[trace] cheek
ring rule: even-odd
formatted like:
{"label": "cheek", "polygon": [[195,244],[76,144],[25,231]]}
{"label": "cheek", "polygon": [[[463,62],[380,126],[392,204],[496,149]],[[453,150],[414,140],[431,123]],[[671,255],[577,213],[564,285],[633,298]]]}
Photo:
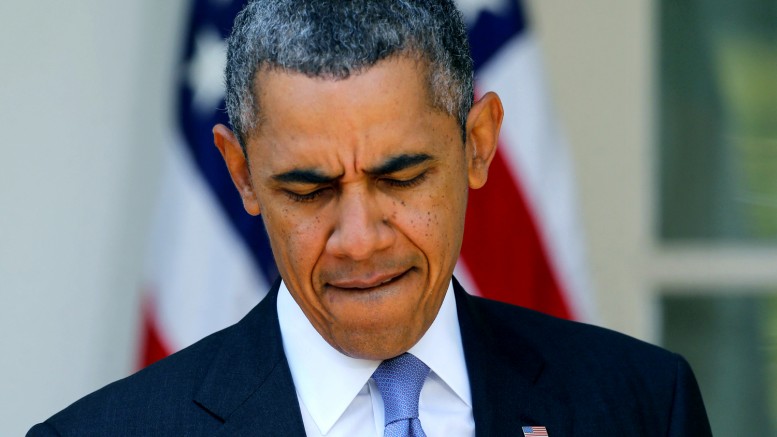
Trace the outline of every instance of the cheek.
{"label": "cheek", "polygon": [[438,259],[456,255],[458,245],[457,240],[461,238],[461,234],[463,227],[463,210],[466,204],[466,197],[459,194],[455,190],[461,188],[450,184],[451,180],[446,180],[430,189],[417,193],[402,202],[397,202],[392,217],[397,225],[410,240],[425,253],[427,258]]}
{"label": "cheek", "polygon": [[320,257],[326,246],[326,240],[329,233],[321,215],[311,215],[303,218],[299,218],[290,234],[289,239],[295,250],[296,255],[302,260],[316,260]]}
{"label": "cheek", "polygon": [[294,208],[283,207],[275,209],[263,210],[263,215],[275,256],[283,273],[297,276],[311,271],[322,252],[325,245],[326,233],[320,215],[314,214],[302,217]]}

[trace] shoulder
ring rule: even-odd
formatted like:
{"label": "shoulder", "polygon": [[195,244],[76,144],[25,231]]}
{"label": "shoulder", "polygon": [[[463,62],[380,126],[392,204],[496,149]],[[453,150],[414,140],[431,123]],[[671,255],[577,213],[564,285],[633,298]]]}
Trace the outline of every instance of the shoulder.
{"label": "shoulder", "polygon": [[583,323],[560,319],[527,309],[472,296],[469,300],[469,307],[482,318],[490,342],[501,349],[507,351],[513,361],[525,360],[529,349],[543,361],[543,374],[565,390],[587,391],[607,402],[617,403],[624,395],[633,395],[635,399],[650,399],[654,405],[668,405],[671,401],[677,381],[683,374],[690,373],[690,369],[683,357],[660,347],[612,330]]}
{"label": "shoulder", "polygon": [[[31,430],[30,436],[61,435],[93,436],[182,435],[213,435],[229,414],[257,390],[285,358],[281,341],[276,309],[278,280],[267,296],[236,324],[208,336],[194,344],[130,376],[110,384],[79,400]],[[292,383],[282,377],[276,381],[276,393],[284,393]]]}
{"label": "shoulder", "polygon": [[556,318],[536,311],[474,296],[470,296],[469,304],[486,323],[490,335],[497,341],[514,341],[519,336],[522,344],[527,344],[548,358],[595,355],[599,363],[615,360],[621,363],[628,357],[634,357],[641,361],[647,360],[672,361],[676,359],[676,355],[662,348],[609,329],[584,323]]}
{"label": "shoulder", "polygon": [[538,383],[561,399],[583,423],[594,423],[598,420],[616,429],[616,424],[626,431],[623,435],[638,435],[637,430],[666,429],[666,435],[711,435],[708,421],[698,384],[688,363],[682,356],[657,346],[605,328],[556,318],[531,310],[471,296],[468,305],[484,320],[495,343],[510,352],[512,362],[527,359],[526,349],[533,350],[542,362],[541,376]]}
{"label": "shoulder", "polygon": [[526,309],[475,297],[467,297],[464,305],[481,341],[491,344],[488,350],[495,351],[508,367],[531,377],[532,384],[557,402],[554,406],[568,410],[567,419],[589,427],[591,434],[599,423],[598,430],[617,430],[619,435],[644,435],[649,431],[669,435],[710,435],[709,425],[698,385],[686,360],[679,355],[657,346],[605,328],[559,319]]}
{"label": "shoulder", "polygon": [[[188,430],[187,435],[201,434],[204,429],[197,429],[214,420],[193,402],[193,398],[211,363],[226,338],[234,333],[235,325],[209,336],[190,346],[127,377],[112,383],[82,398],[30,431],[30,435],[108,435],[120,430],[126,435],[163,435],[166,429]],[[47,430],[58,432],[54,434],[43,432]]]}

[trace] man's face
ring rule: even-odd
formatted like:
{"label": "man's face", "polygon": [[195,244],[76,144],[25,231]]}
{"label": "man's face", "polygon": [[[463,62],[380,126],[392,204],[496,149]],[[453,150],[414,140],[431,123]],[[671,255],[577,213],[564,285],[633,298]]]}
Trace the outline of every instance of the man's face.
{"label": "man's face", "polygon": [[[249,213],[261,213],[279,270],[293,297],[315,328],[330,345],[348,356],[381,360],[398,355],[413,346],[427,330],[439,310],[460,250],[468,186],[472,181],[474,149],[470,141],[462,145],[460,128],[455,118],[431,107],[422,64],[407,58],[399,57],[383,61],[362,73],[337,81],[278,71],[259,72],[255,90],[262,113],[260,125],[250,136],[247,146],[249,187],[240,190]],[[239,178],[228,161],[234,179],[240,189]]]}

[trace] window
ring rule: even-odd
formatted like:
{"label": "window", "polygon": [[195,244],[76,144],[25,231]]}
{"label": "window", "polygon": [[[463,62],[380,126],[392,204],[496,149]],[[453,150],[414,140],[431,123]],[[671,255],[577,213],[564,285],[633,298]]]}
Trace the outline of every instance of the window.
{"label": "window", "polygon": [[777,436],[777,251],[777,3],[773,0],[662,0],[659,17],[658,152],[658,193],[656,270],[651,280],[661,311],[663,345],[686,356],[697,373],[715,435],[744,435]]}

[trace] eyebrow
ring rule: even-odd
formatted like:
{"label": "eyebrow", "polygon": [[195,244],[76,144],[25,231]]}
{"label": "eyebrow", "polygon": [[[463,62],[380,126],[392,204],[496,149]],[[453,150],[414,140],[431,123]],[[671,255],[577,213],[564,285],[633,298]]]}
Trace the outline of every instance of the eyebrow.
{"label": "eyebrow", "polygon": [[[422,153],[418,154],[403,154],[392,157],[378,166],[365,171],[372,176],[377,176],[389,174],[413,167],[433,159],[430,155]],[[343,175],[333,176],[327,175],[316,169],[294,169],[289,171],[272,176],[272,179],[278,182],[283,183],[314,184],[323,184],[330,183],[340,178]]]}
{"label": "eyebrow", "polygon": [[315,169],[295,169],[272,176],[272,179],[278,182],[287,183],[314,184],[320,184],[329,183],[337,179],[339,176],[333,177],[326,175]]}
{"label": "eyebrow", "polygon": [[366,170],[367,173],[374,176],[384,175],[397,172],[416,166],[425,162],[433,160],[432,156],[424,153],[420,153],[418,154],[404,154],[392,157],[382,164],[372,169]]}

